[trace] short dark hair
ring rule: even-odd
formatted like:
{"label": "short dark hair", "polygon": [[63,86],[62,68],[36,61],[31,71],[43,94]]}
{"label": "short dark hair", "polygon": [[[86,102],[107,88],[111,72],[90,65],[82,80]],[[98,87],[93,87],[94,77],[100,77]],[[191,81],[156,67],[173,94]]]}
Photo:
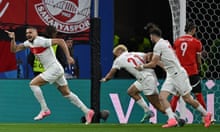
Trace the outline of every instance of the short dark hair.
{"label": "short dark hair", "polygon": [[159,37],[163,36],[162,35],[162,33],[160,29],[158,28],[152,28],[149,33],[153,35],[155,35]]}
{"label": "short dark hair", "polygon": [[185,29],[184,30],[186,33],[191,31],[196,28],[196,25],[192,22],[186,22]]}
{"label": "short dark hair", "polygon": [[155,35],[159,37],[163,36],[162,35],[162,32],[160,28],[156,25],[153,23],[148,23],[144,28],[147,32],[147,33]]}
{"label": "short dark hair", "polygon": [[37,30],[37,28],[33,26],[26,26],[26,29],[32,29]]}

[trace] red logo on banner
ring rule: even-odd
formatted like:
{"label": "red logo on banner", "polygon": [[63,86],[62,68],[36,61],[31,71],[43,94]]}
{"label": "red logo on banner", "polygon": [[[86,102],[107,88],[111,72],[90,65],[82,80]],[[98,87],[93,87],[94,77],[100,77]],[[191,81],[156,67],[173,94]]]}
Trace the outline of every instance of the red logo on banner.
{"label": "red logo on banner", "polygon": [[35,9],[37,13],[40,17],[43,22],[47,25],[52,25],[56,27],[58,31],[65,33],[76,33],[84,31],[88,29],[89,29],[90,25],[89,21],[90,13],[90,7],[91,1],[89,0],[42,0],[42,3],[35,4]]}

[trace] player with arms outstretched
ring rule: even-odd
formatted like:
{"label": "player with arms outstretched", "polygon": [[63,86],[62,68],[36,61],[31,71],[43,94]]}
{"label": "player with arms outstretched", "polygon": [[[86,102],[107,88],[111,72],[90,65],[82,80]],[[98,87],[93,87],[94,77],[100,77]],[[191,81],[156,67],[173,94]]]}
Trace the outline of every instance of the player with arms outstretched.
{"label": "player with arms outstretched", "polygon": [[128,52],[127,48],[126,46],[121,44],[121,45],[116,46],[113,51],[113,53],[116,57],[116,58],[113,63],[112,67],[108,74],[103,78],[102,77],[101,82],[105,82],[111,79],[112,79],[116,72],[122,68],[123,68],[130,73],[137,79],[128,89],[128,93],[144,111],[145,113],[143,118],[141,121],[142,123],[146,121],[148,119],[154,116],[154,112],[150,111],[148,106],[143,98],[140,94],[140,92],[144,92],[143,93],[152,105],[157,109],[163,113],[164,113],[164,110],[159,101],[157,85],[157,79],[153,69],[149,68],[142,71],[139,71],[134,68],[138,65],[143,64],[148,60],[150,59],[150,54],[147,54],[139,52]]}
{"label": "player with arms outstretched", "polygon": [[11,39],[11,52],[15,53],[19,51],[23,50],[27,48],[30,48],[31,52],[39,59],[45,69],[45,71],[37,76],[31,80],[30,85],[31,90],[33,91],[34,95],[40,104],[41,108],[41,110],[38,115],[33,119],[36,120],[40,120],[47,116],[49,116],[51,113],[47,105],[41,89],[39,87],[49,82],[50,83],[54,83],[57,85],[58,89],[65,98],[69,99],[71,103],[72,103],[78,107],[84,112],[86,116],[87,124],[91,123],[93,115],[94,115],[94,111],[86,107],[83,103],[78,97],[77,95],[70,91],[69,87],[68,86],[67,81],[64,76],[64,72],[63,68],[56,58],[52,48],[52,44],[58,44],[63,50],[66,56],[68,63],[72,64],[74,63],[74,59],[70,56],[68,49],[66,46],[65,42],[63,39],[59,39],[53,38],[54,39],[49,39],[39,36],[38,35],[37,29],[34,27],[28,27],[26,30],[26,34],[27,40],[23,43],[16,45],[14,32],[5,31]]}

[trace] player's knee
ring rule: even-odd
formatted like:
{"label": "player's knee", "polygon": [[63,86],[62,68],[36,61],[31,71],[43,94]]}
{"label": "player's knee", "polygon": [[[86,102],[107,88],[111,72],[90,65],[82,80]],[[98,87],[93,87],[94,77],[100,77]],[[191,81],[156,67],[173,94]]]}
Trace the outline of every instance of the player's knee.
{"label": "player's knee", "polygon": [[161,102],[166,99],[165,98],[163,95],[159,95],[159,97],[158,97],[160,102]]}
{"label": "player's knee", "polygon": [[127,92],[128,95],[132,97],[136,96],[138,94],[136,92],[130,89],[128,89]]}
{"label": "player's knee", "polygon": [[35,85],[33,80],[32,79],[29,83],[29,86]]}
{"label": "player's knee", "polygon": [[68,91],[63,91],[60,93],[64,96],[67,96],[71,93]]}
{"label": "player's knee", "polygon": [[68,86],[64,85],[66,86],[59,86],[58,89],[63,96],[66,96],[70,94],[70,90],[69,90]]}
{"label": "player's knee", "polygon": [[[30,88],[32,86],[36,86],[36,82],[35,84],[32,80],[29,84]],[[37,84],[37,86],[38,86],[38,85]]]}
{"label": "player's knee", "polygon": [[131,90],[129,89],[128,88],[127,93],[130,97],[132,94]]}

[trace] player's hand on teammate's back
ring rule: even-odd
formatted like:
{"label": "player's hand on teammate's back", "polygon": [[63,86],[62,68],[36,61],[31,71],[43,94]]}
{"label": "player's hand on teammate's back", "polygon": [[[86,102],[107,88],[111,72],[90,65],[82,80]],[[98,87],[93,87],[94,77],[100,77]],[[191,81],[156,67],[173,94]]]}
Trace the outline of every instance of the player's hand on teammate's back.
{"label": "player's hand on teammate's back", "polygon": [[134,68],[139,71],[143,70],[144,66],[143,68],[143,65],[139,65]]}

